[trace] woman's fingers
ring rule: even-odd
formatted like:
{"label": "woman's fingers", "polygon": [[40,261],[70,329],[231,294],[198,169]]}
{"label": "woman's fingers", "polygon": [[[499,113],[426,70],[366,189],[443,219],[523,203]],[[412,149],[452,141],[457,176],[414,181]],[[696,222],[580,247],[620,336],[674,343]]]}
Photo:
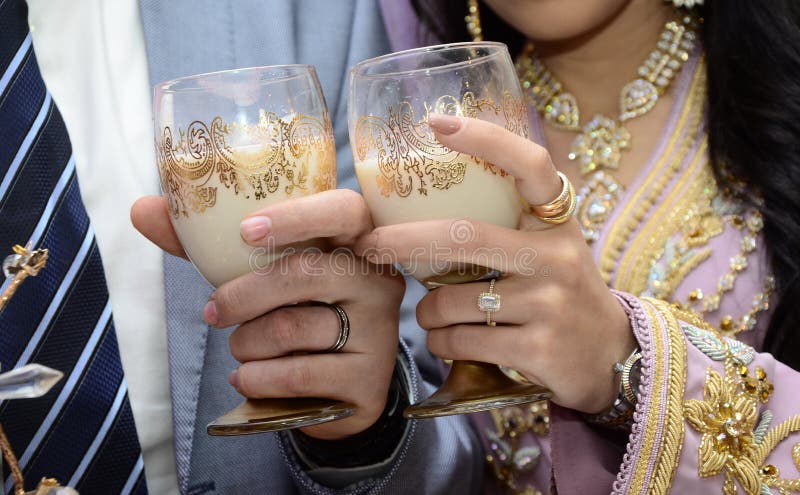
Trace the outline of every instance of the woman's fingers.
{"label": "woman's fingers", "polygon": [[564,244],[559,241],[569,229],[553,229],[552,234],[545,237],[543,232],[519,231],[465,218],[465,219],[432,220],[379,227],[369,234],[359,238],[354,247],[355,253],[375,263],[385,264],[400,263],[407,265],[413,270],[415,264],[432,264],[435,270],[450,271],[450,263],[466,263],[491,268],[504,273],[513,273],[530,276],[536,274],[540,264],[540,251],[553,249],[555,245]]}
{"label": "woman's fingers", "polygon": [[167,199],[157,196],[146,196],[138,199],[133,205],[130,214],[133,225],[145,237],[165,251],[175,256],[187,258],[186,254],[174,230],[170,220]]}
{"label": "woman's fingers", "polygon": [[244,241],[253,246],[273,247],[318,238],[330,238],[335,245],[347,245],[356,238],[372,229],[371,217],[362,196],[356,192],[348,189],[338,189],[293,199],[271,205],[247,216],[241,223],[241,234]]}
{"label": "woman's fingers", "polygon": [[448,327],[429,331],[427,341],[429,350],[437,356],[443,359],[476,361],[492,363],[510,367],[514,367],[516,354],[515,350],[527,347],[521,347],[522,339],[525,335],[524,331],[516,327],[489,327],[485,325],[456,325]]}
{"label": "woman's fingers", "polygon": [[[452,325],[473,323],[478,324],[486,321],[486,313],[478,308],[478,300],[480,295],[488,292],[490,281],[477,282],[444,286],[431,291],[419,301],[416,309],[417,321],[421,327],[429,330],[452,326]],[[492,314],[492,319],[499,325],[516,325],[526,323],[537,311],[530,287],[537,282],[520,277],[510,277],[496,280],[493,293],[500,296],[500,309]]]}
{"label": "woman's fingers", "polygon": [[548,203],[557,197],[561,190],[561,182],[547,150],[526,138],[517,135],[495,124],[482,120],[442,114],[430,114],[428,122],[439,142],[450,149],[481,158],[501,168],[516,178],[518,188],[523,197],[531,204],[537,205]]}

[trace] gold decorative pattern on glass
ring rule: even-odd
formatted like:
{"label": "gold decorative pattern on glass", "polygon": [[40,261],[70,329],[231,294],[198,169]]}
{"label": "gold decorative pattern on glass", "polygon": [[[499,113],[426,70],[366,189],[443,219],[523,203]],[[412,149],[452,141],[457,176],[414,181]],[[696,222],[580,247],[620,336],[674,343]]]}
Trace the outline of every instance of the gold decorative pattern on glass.
{"label": "gold decorative pattern on glass", "polygon": [[395,193],[398,197],[408,197],[413,194],[427,196],[429,187],[446,190],[463,182],[468,167],[475,162],[494,175],[507,176],[506,172],[483,160],[451,150],[438,142],[427,124],[429,114],[433,112],[468,117],[476,117],[483,112],[490,112],[503,120],[505,129],[527,138],[527,112],[525,102],[505,91],[502,102],[498,103],[493,99],[476,97],[473,92],[465,92],[460,100],[450,94],[439,97],[432,106],[426,104],[425,113],[420,120],[416,118],[412,104],[404,100],[395,107],[389,107],[386,119],[372,115],[359,118],[355,128],[355,153],[359,160],[366,160],[371,151],[377,151],[379,174],[376,179],[382,195],[388,197]]}
{"label": "gold decorative pattern on glass", "polygon": [[[261,110],[257,124],[225,123],[221,117],[215,117],[210,124],[195,120],[185,130],[177,129],[177,140],[169,126],[164,127],[156,144],[158,166],[162,184],[169,199],[170,213],[175,218],[202,213],[216,204],[218,187],[222,186],[245,198],[262,199],[282,188],[289,198],[297,189],[307,193],[330,189],[336,186],[335,159],[336,153],[332,128],[326,115],[322,119],[302,114],[283,118],[275,113]],[[234,145],[239,140],[247,144],[239,146]]]}

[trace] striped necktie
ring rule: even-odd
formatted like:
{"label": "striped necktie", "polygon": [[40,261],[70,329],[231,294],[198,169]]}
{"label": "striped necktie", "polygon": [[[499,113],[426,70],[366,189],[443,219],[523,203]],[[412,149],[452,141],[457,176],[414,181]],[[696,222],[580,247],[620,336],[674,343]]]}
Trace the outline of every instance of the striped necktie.
{"label": "striped necktie", "polygon": [[[63,121],[45,86],[33,52],[27,20],[27,8],[23,0],[0,0],[0,259],[16,244],[49,249],[48,265],[34,278],[26,279],[0,315],[0,362],[4,371],[35,362],[64,372],[64,378],[46,395],[37,399],[6,401],[0,405],[0,419],[13,446],[30,490],[44,476],[53,477],[86,495],[147,494],[142,458],[123,374],[103,269],[94,234],[81,199],[69,138]],[[10,475],[5,481],[4,493],[13,493]]]}

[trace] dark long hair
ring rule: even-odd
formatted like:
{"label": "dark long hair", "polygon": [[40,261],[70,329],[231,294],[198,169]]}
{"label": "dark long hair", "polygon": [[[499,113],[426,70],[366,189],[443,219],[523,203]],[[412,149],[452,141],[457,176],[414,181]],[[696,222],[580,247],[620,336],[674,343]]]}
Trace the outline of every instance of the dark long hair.
{"label": "dark long hair", "polygon": [[[765,219],[764,233],[770,266],[776,280],[775,304],[764,343],[764,349],[789,366],[800,371],[800,2],[789,0],[758,2],[751,0],[707,0],[700,13],[703,19],[702,36],[706,52],[708,76],[708,129],[711,164],[720,187],[737,191],[739,181],[747,185],[748,194],[740,194],[740,199],[759,208]],[[465,41],[469,39],[464,20],[466,13],[466,0],[413,0],[417,12],[427,29],[441,42]],[[489,9],[483,6],[481,16],[485,39],[505,42],[513,54],[519,52],[525,39]]]}

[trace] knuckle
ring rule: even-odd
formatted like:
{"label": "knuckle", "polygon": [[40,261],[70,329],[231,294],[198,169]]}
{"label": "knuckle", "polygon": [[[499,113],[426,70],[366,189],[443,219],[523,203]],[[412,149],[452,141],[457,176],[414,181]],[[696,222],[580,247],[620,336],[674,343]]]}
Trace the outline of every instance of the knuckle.
{"label": "knuckle", "polygon": [[446,316],[447,308],[454,304],[452,292],[446,291],[447,287],[443,287],[433,292],[431,296],[430,302],[424,310],[423,318],[429,326],[442,326],[441,322],[446,320]]}
{"label": "knuckle", "polygon": [[340,223],[337,227],[336,239],[339,244],[349,244],[353,242],[358,235],[368,230],[371,225],[370,215],[365,201],[362,195],[355,191],[348,189],[341,190],[339,201],[339,210],[335,217]]}
{"label": "knuckle", "polygon": [[440,357],[447,359],[457,359],[461,354],[461,350],[465,348],[465,342],[463,338],[456,335],[456,332],[449,330],[438,330],[428,333],[428,346],[432,353]]}
{"label": "knuckle", "polygon": [[445,358],[452,355],[449,349],[447,340],[443,334],[442,336],[443,331],[430,331],[427,336],[427,345],[429,349],[434,355]]}
{"label": "knuckle", "polygon": [[284,385],[287,391],[294,396],[301,396],[307,393],[311,388],[313,381],[313,374],[311,369],[303,363],[295,363],[288,367],[283,377]]}
{"label": "knuckle", "polygon": [[239,393],[247,397],[257,398],[258,385],[261,381],[259,377],[260,375],[256,367],[244,364],[238,368],[237,375],[237,389]]}
{"label": "knuckle", "polygon": [[442,287],[437,292],[436,290],[432,299],[432,313],[437,319],[442,320],[446,318],[449,312],[448,309],[456,306],[458,303],[456,295],[454,291],[446,290],[448,287]]}
{"label": "knuckle", "polygon": [[355,218],[361,218],[362,215],[368,211],[367,208],[366,203],[362,195],[355,191],[350,189],[343,189],[340,194],[341,196],[340,200],[343,211],[346,212],[348,217]]}
{"label": "knuckle", "polygon": [[548,149],[529,140],[525,140],[525,144],[526,148],[525,153],[529,158],[532,164],[536,169],[538,171],[544,171],[552,168],[552,161]]}
{"label": "knuckle", "polygon": [[229,283],[218,288],[213,297],[217,310],[218,316],[220,320],[226,320],[230,315],[232,309],[244,306],[245,299],[247,292],[241,283]]}
{"label": "knuckle", "polygon": [[245,329],[244,331],[241,327],[235,330],[229,337],[229,348],[232,356],[239,362],[243,362],[247,359],[248,355],[246,351],[248,347],[246,343],[247,338]]}
{"label": "knuckle", "polygon": [[270,337],[273,341],[280,348],[282,353],[291,348],[293,343],[301,338],[298,334],[302,326],[300,319],[296,312],[291,310],[279,310],[274,312],[270,317],[271,336]]}

